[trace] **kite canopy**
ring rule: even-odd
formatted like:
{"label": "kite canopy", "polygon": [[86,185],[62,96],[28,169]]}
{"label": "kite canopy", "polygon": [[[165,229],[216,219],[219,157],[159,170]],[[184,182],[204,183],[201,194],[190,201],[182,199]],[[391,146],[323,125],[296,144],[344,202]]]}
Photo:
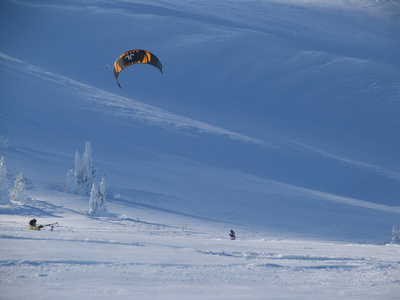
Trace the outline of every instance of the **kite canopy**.
{"label": "kite canopy", "polygon": [[158,58],[153,54],[147,51],[143,50],[131,50],[124,53],[115,61],[114,66],[114,75],[119,87],[122,88],[118,80],[119,73],[125,68],[131,65],[141,63],[153,65],[158,68],[163,74],[162,65]]}

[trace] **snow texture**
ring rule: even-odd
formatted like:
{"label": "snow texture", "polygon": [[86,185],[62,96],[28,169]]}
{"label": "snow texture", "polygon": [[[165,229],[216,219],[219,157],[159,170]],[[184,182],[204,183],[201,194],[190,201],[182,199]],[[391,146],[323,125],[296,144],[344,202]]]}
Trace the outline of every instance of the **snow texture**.
{"label": "snow texture", "polygon": [[[0,299],[295,299],[397,299],[400,292],[400,155],[400,3],[394,0],[122,0],[58,1],[2,0],[0,4],[0,238]],[[122,53],[132,49],[145,49],[155,54],[163,64],[163,74],[153,67],[143,64],[128,67],[120,73],[121,90],[113,78],[113,63]],[[51,230],[48,226],[39,231],[28,230],[28,221],[34,218],[41,224],[59,223]],[[230,240],[229,231],[235,230],[237,240]],[[83,156],[76,151],[84,146]]]}
{"label": "snow texture", "polygon": [[0,204],[1,204],[5,205],[10,204],[10,196],[8,180],[7,172],[7,168],[5,162],[5,157],[1,155],[0,162]]}

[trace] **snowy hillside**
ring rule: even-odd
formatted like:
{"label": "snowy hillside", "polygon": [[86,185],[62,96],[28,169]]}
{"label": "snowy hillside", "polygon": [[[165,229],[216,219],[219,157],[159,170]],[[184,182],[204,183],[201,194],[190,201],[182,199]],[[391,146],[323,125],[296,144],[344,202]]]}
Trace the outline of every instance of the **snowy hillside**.
{"label": "snowy hillside", "polygon": [[[209,1],[163,0],[89,1],[5,0],[0,3],[0,155],[4,156],[11,193],[16,178],[23,168],[29,201],[23,205],[13,203],[0,205],[0,298],[11,299],[19,286],[18,299],[34,298],[47,299],[57,290],[61,299],[120,296],[123,300],[137,296],[142,299],[221,299],[334,298],[339,294],[348,298],[391,299],[400,292],[399,246],[391,243],[393,225],[400,226],[400,38],[400,5],[397,1],[353,0],[320,0]],[[75,151],[83,153],[86,140],[91,143],[98,185],[102,176],[106,177],[108,217],[89,217],[89,196],[64,192],[68,170],[74,167]],[[163,65],[164,74],[149,65],[134,65],[123,70],[119,77],[121,90],[113,77],[113,63],[122,53],[132,49],[145,49],[157,55]],[[34,217],[42,224],[59,222],[54,231],[27,231],[28,221]],[[238,233],[237,241],[227,239],[230,228]]]}

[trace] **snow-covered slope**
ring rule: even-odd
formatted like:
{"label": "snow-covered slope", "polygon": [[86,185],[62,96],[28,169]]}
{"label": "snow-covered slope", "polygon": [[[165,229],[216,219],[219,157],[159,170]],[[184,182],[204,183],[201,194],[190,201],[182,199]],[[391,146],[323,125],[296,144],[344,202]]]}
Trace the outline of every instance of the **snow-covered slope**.
{"label": "snow-covered slope", "polygon": [[[344,280],[372,269],[387,268],[384,282],[369,284],[366,278],[355,284],[358,291],[369,285],[362,295],[389,295],[383,290],[399,283],[390,279],[398,270],[393,254],[398,254],[398,246],[374,246],[372,257],[361,255],[361,260],[374,261],[371,265],[357,262],[358,267],[345,267],[343,261],[352,261],[358,254],[342,254],[346,247],[340,242],[381,244],[390,241],[392,226],[400,223],[400,61],[399,57],[400,9],[398,1],[273,1],[56,1],[6,1],[0,3],[1,40],[0,47],[0,154],[4,155],[11,180],[9,185],[23,166],[29,195],[35,201],[23,207],[0,206],[3,249],[18,250],[22,255],[4,255],[2,267],[18,284],[23,276],[13,268],[24,266],[34,272],[38,267],[59,270],[50,266],[58,258],[61,264],[77,261],[75,250],[91,256],[83,242],[86,238],[101,251],[119,251],[109,267],[119,271],[105,276],[106,281],[140,266],[145,273],[172,264],[178,269],[181,252],[188,248],[190,260],[201,260],[205,253],[213,259],[200,268],[193,267],[193,261],[181,264],[188,272],[166,271],[166,277],[151,280],[142,291],[144,296],[158,279],[169,285],[168,276],[177,276],[177,286],[185,286],[187,276],[202,269],[224,279],[218,283],[232,287],[244,278],[236,274],[252,265],[241,261],[256,259],[257,271],[246,279],[254,282],[254,296],[261,296],[263,282],[258,280],[261,266],[279,265],[285,270],[273,296],[297,294],[278,294],[297,270],[319,270],[309,276],[326,276],[325,270],[317,261],[328,263],[336,256],[346,259],[334,263],[338,277],[345,270]],[[68,170],[73,167],[75,151],[83,152],[85,141],[91,141],[94,164],[100,176],[106,175],[110,218],[96,219],[86,216],[89,198],[61,192]],[[112,67],[115,59],[125,51],[136,48],[150,50],[162,61],[163,75],[151,66],[137,65],[123,70],[119,77],[122,89],[115,83]],[[43,224],[58,219],[60,230],[39,236],[24,232],[29,217],[43,218]],[[46,242],[57,255],[37,265],[38,258],[24,258],[23,247],[31,245],[39,255],[41,242]],[[87,257],[73,266],[83,269],[90,266],[87,280],[103,267],[109,268],[103,257],[95,255],[93,265]],[[290,239],[335,241],[339,244],[299,244],[306,250],[285,252],[295,241]],[[240,232],[240,246],[220,241],[232,227]],[[125,265],[125,247],[140,256],[136,265]],[[293,259],[286,265],[269,261],[287,255]],[[306,255],[317,257],[312,264],[299,269],[297,263],[307,263]],[[142,256],[154,251],[157,259],[150,265]],[[213,282],[199,280],[188,284],[196,289]],[[316,282],[308,278],[305,294],[309,295]],[[217,242],[216,248],[198,246],[197,237],[207,244]],[[64,254],[60,248],[73,243],[72,254]],[[335,253],[317,253],[317,247],[326,247]],[[219,264],[235,269],[228,276],[224,267],[212,269]],[[264,275],[270,279],[281,268],[274,268]],[[377,258],[380,251],[387,253],[382,264]],[[333,286],[338,280],[330,278],[322,282]],[[57,278],[65,285],[72,277]],[[277,240],[289,239],[280,245]],[[349,252],[361,250],[355,246]]]}

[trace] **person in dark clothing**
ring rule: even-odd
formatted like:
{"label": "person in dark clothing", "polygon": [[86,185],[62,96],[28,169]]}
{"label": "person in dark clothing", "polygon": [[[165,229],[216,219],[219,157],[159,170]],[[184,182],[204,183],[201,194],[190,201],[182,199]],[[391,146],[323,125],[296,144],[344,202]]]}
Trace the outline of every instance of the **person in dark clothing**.
{"label": "person in dark clothing", "polygon": [[235,232],[232,230],[231,229],[229,235],[231,238],[231,240],[235,240],[236,238]]}

